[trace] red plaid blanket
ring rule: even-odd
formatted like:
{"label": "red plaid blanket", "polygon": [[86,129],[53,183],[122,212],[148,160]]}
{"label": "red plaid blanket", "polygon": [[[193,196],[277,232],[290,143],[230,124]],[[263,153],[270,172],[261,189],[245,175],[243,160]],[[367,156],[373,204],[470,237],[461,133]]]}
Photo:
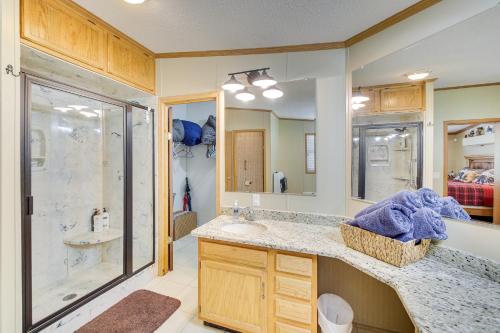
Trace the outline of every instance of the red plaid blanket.
{"label": "red plaid blanket", "polygon": [[494,194],[493,186],[486,184],[482,185],[473,183],[466,183],[454,181],[448,181],[448,196],[454,197],[461,205],[468,206],[478,206],[493,207],[493,192]]}

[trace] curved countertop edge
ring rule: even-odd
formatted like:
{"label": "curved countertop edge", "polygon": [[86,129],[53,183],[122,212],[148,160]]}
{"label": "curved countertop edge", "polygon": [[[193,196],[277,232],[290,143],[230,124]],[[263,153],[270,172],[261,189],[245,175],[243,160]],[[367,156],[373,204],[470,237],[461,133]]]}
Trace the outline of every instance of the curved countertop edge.
{"label": "curved countertop edge", "polygon": [[271,220],[260,220],[253,222],[265,225],[267,230],[259,234],[247,236],[225,232],[221,228],[224,224],[232,223],[232,217],[220,216],[192,231],[192,235],[196,237],[275,249],[316,255],[338,259],[389,286],[396,292],[418,332],[500,332],[500,283],[476,275],[462,270],[458,267],[446,264],[431,255],[426,257],[418,262],[402,268],[396,267],[349,248],[344,244],[338,226],[330,226]]}

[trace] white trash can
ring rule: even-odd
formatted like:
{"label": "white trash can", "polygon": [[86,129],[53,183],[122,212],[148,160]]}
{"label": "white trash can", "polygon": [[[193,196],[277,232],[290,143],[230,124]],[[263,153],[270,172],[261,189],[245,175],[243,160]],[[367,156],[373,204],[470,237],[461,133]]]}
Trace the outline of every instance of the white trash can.
{"label": "white trash can", "polygon": [[318,306],[318,322],[321,329],[322,333],[349,333],[352,331],[353,311],[350,305],[345,300],[338,296],[333,294],[323,294],[318,299],[317,308]]}

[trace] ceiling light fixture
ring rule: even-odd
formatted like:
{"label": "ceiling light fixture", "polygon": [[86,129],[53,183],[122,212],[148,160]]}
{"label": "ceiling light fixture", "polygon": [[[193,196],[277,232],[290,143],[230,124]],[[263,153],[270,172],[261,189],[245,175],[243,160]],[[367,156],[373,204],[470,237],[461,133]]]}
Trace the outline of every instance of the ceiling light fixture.
{"label": "ceiling light fixture", "polygon": [[282,97],[284,94],[282,90],[278,87],[277,86],[273,86],[263,91],[262,95],[267,98],[274,99],[276,99]]}
{"label": "ceiling light fixture", "polygon": [[141,4],[145,2],[145,0],[123,0],[126,2],[130,4]]}
{"label": "ceiling light fixture", "polygon": [[352,105],[352,109],[354,110],[358,110],[366,106],[364,105],[366,104],[360,103],[355,103],[353,104]]}
{"label": "ceiling light fixture", "polygon": [[255,95],[248,90],[249,89],[245,88],[241,91],[239,92],[234,96],[239,100],[245,102],[254,100],[255,99]]}
{"label": "ceiling light fixture", "polygon": [[78,112],[82,115],[86,116],[87,118],[91,118],[99,116],[97,114],[93,112],[82,111]]}
{"label": "ceiling light fixture", "polygon": [[264,69],[261,74],[258,70],[248,73],[247,81],[252,85],[265,89],[274,85],[278,82],[273,78],[267,74],[267,70],[265,69]]}
{"label": "ceiling light fixture", "polygon": [[431,72],[427,71],[417,71],[409,74],[405,74],[405,76],[409,79],[414,81],[419,80],[421,80],[429,76]]}
{"label": "ceiling light fixture", "polygon": [[68,107],[72,108],[78,111],[86,109],[88,109],[88,106],[80,105],[68,105]]}
{"label": "ceiling light fixture", "polygon": [[370,100],[370,98],[369,97],[362,94],[361,91],[361,87],[359,87],[358,90],[353,93],[351,100],[353,104],[362,104],[362,103]]}
{"label": "ceiling light fixture", "polygon": [[244,85],[239,81],[236,79],[235,75],[231,75],[230,79],[225,82],[222,86],[223,89],[227,91],[234,92],[244,89]]}
{"label": "ceiling light fixture", "polygon": [[67,111],[73,110],[72,108],[68,107],[55,107],[52,109],[60,111],[64,113],[69,112]]}

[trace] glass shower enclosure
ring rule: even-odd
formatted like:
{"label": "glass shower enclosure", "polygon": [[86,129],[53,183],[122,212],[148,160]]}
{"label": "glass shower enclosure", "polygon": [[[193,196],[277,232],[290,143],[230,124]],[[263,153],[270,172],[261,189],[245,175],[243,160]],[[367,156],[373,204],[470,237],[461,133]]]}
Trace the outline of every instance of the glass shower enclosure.
{"label": "glass shower enclosure", "polygon": [[423,149],[422,144],[423,139],[421,122],[407,122],[405,123],[397,123],[353,125],[352,160],[352,193],[354,197],[375,202],[380,201],[403,189],[416,190],[422,186]]}
{"label": "glass shower enclosure", "polygon": [[23,79],[23,193],[23,311],[25,331],[38,331],[146,267],[154,263],[154,115],[148,108],[109,98],[33,76],[24,74]]}

